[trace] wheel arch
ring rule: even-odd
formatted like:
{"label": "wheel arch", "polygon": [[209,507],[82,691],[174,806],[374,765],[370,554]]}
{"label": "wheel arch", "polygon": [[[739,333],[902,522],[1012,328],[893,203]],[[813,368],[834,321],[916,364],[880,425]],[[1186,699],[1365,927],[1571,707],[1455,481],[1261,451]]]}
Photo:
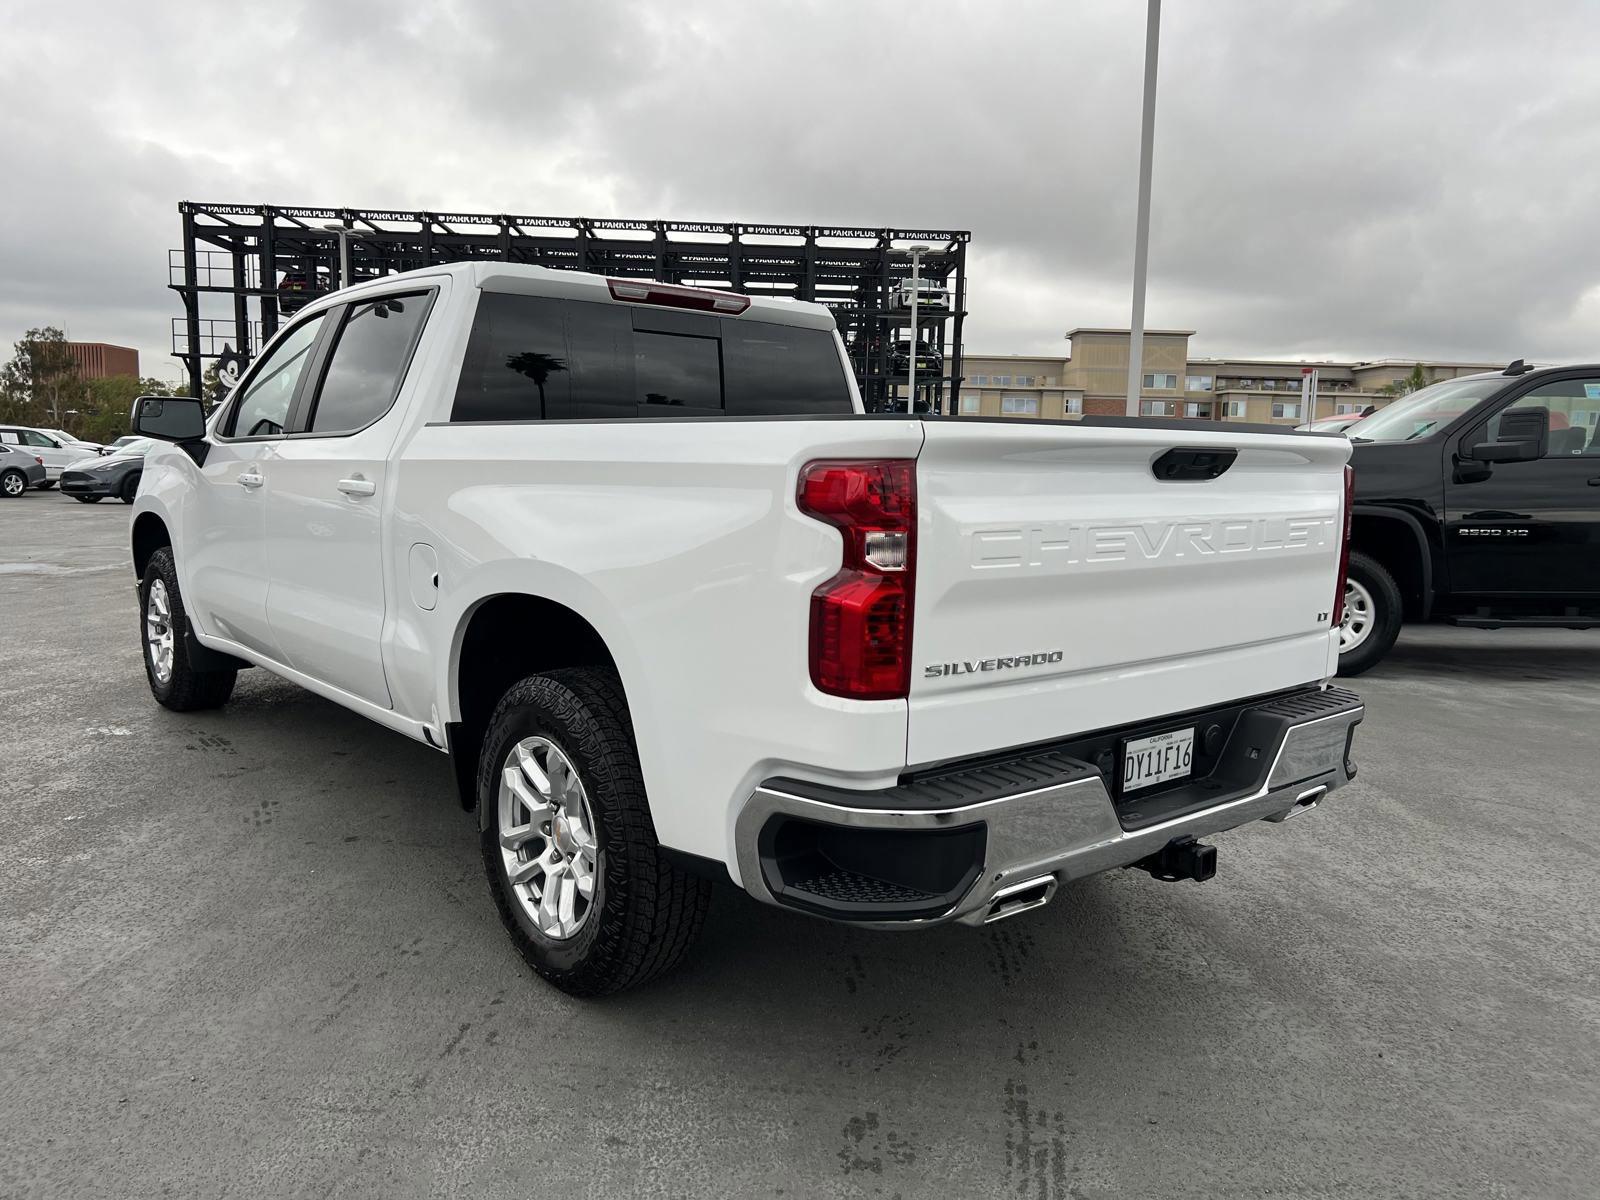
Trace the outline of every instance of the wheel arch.
{"label": "wheel arch", "polygon": [[608,639],[585,614],[559,600],[526,591],[509,590],[482,596],[464,610],[452,641],[448,672],[450,720],[444,728],[463,809],[475,807],[478,754],[494,707],[509,688],[524,677],[564,667],[595,666],[614,671],[628,696],[626,675]]}
{"label": "wheel arch", "polygon": [[132,524],[131,545],[135,577],[141,579],[152,556],[162,547],[170,547],[173,543],[171,533],[166,523],[158,513],[149,510],[136,514]]}
{"label": "wheel arch", "polygon": [[1431,613],[1434,596],[1433,561],[1427,538],[1420,521],[1412,514],[1388,508],[1356,504],[1352,510],[1351,548],[1375,559],[1387,569],[1399,587],[1404,604],[1404,617],[1408,620],[1426,620]]}

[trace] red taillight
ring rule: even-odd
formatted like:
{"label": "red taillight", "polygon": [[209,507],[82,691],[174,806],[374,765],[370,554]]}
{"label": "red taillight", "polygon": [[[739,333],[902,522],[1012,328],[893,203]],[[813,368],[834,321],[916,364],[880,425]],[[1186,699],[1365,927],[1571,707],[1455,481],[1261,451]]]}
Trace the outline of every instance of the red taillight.
{"label": "red taillight", "polygon": [[1336,591],[1332,610],[1332,626],[1336,628],[1342,623],[1344,599],[1348,571],[1352,523],[1352,513],[1354,494],[1354,468],[1347,464],[1344,469],[1343,523]]}
{"label": "red taillight", "polygon": [[814,591],[811,602],[810,671],[813,684],[824,693],[855,699],[897,699],[908,695],[915,570],[915,460],[827,460],[808,463],[800,473],[797,502],[801,512],[839,528],[844,542],[841,571]]}
{"label": "red taillight", "polygon": [[747,296],[713,290],[660,283],[652,281],[608,278],[606,282],[613,298],[625,302],[650,304],[732,315],[743,313],[750,305],[751,299]]}

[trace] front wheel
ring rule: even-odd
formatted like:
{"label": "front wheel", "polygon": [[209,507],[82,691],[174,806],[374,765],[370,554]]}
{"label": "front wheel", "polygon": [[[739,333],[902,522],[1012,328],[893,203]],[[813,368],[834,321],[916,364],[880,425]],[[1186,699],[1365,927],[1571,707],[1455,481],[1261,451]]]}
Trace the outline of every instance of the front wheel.
{"label": "front wheel", "polygon": [[132,505],[135,501],[141,476],[137,473],[129,476],[124,482],[119,491],[119,497],[126,504]]}
{"label": "front wheel", "polygon": [[1343,617],[1339,629],[1339,675],[1356,676],[1377,664],[1393,645],[1398,636],[1403,619],[1403,602],[1398,586],[1389,571],[1375,558],[1360,552],[1351,552],[1344,597]]}
{"label": "front wheel", "polygon": [[27,477],[22,471],[13,469],[0,474],[0,496],[7,498],[16,498],[22,496],[28,488],[28,482]]}
{"label": "front wheel", "polygon": [[698,932],[709,902],[709,883],[680,870],[662,856],[651,819],[625,698],[615,674],[594,668],[572,668],[527,677],[507,691],[491,718],[479,760],[478,791],[481,851],[493,897],[512,942],[536,973],[565,992],[582,997],[605,995],[642,983],[676,965]]}
{"label": "front wheel", "polygon": [[221,707],[229,698],[236,682],[236,669],[198,670],[191,663],[185,644],[190,626],[179,587],[171,549],[163,546],[150,557],[140,587],[142,640],[147,676],[152,694],[161,705],[175,711],[197,711]]}

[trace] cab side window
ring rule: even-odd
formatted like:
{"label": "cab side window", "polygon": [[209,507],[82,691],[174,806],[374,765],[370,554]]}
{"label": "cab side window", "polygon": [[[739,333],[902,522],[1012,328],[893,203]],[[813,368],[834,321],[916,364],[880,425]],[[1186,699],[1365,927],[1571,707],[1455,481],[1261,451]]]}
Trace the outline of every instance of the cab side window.
{"label": "cab side window", "polygon": [[41,448],[55,449],[59,448],[58,443],[52,439],[36,431],[30,430],[21,430],[20,435],[23,444]]}
{"label": "cab side window", "polygon": [[[1578,455],[1600,456],[1600,378],[1551,381],[1541,385],[1500,412],[1521,408],[1542,407],[1549,409],[1551,423],[1546,458],[1562,458]],[[1486,425],[1484,441],[1498,438],[1501,414],[1497,413]]]}
{"label": "cab side window", "polygon": [[349,433],[362,429],[386,414],[396,399],[431,300],[431,294],[407,294],[351,305],[343,322],[321,383],[309,426],[311,433],[324,434]]}
{"label": "cab side window", "polygon": [[264,358],[227,418],[223,435],[230,437],[281,437],[302,374],[322,325],[323,314],[319,314],[294,329]]}

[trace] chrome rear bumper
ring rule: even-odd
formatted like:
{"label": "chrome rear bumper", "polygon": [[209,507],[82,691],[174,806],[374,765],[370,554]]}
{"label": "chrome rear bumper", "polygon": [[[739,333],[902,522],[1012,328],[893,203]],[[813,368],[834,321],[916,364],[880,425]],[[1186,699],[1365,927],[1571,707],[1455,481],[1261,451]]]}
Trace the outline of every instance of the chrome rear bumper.
{"label": "chrome rear bumper", "polygon": [[[908,782],[879,792],[858,792],[788,779],[769,779],[749,797],[735,822],[739,865],[744,888],[758,900],[872,927],[900,929],[953,922],[981,924],[1001,914],[1009,894],[1044,895],[1031,908],[1047,901],[1054,885],[1138,862],[1180,837],[1204,837],[1260,819],[1280,821],[1314,806],[1356,774],[1348,752],[1365,708],[1354,694],[1333,688],[1288,694],[1243,712],[1211,777],[1194,782],[1200,801],[1178,808],[1169,819],[1144,820],[1125,802],[1120,813],[1103,775],[1092,765],[1046,750]],[[972,847],[973,866],[949,863],[942,890],[922,872],[917,885],[902,886],[908,871],[916,873],[917,835],[958,834]],[[813,857],[829,866],[827,844],[844,848],[824,887],[795,874],[819,878],[817,864],[807,858],[805,836],[825,847]],[[805,834],[784,844],[785,829],[805,829]],[[947,860],[956,838],[940,843]]]}

